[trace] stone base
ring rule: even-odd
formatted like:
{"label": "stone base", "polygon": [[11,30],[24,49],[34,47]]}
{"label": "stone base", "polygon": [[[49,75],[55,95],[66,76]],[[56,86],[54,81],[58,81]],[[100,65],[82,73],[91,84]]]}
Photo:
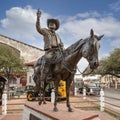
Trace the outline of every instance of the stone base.
{"label": "stone base", "polygon": [[53,106],[55,106],[51,103],[43,104],[42,105],[38,105],[38,102],[28,102],[30,103],[26,103],[24,109],[23,116],[23,120],[100,120],[98,116],[98,114],[92,113],[94,112],[80,110],[78,109],[74,109],[76,108],[72,109],[75,111],[73,112],[68,112],[67,108],[65,104],[60,104],[59,102],[57,106],[59,110],[58,112],[54,112],[53,110]]}

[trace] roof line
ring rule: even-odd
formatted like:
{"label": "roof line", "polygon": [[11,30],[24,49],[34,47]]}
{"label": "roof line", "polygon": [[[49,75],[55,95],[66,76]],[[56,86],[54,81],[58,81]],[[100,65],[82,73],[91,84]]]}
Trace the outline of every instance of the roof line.
{"label": "roof line", "polygon": [[36,47],[28,44],[14,39],[1,34],[0,35],[1,36],[9,39],[23,44],[34,48],[38,49],[42,51],[44,51],[44,50]]}

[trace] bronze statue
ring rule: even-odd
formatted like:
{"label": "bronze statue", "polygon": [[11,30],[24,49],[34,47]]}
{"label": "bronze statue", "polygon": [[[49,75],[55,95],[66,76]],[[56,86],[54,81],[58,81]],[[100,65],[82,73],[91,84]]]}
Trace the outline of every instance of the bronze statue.
{"label": "bronze statue", "polygon": [[[40,58],[38,60],[34,66],[34,76],[33,78],[35,82],[37,89],[39,90],[40,98],[39,104],[43,103],[47,103],[45,101],[45,89],[48,83],[52,81],[54,82],[55,90],[55,98],[54,107],[53,111],[58,111],[57,104],[57,99],[58,87],[60,80],[62,80],[66,81],[66,87],[67,103],[68,111],[71,112],[72,112],[72,107],[71,109],[69,98],[70,86],[73,80],[74,80],[74,76],[76,71],[76,68],[77,64],[82,57],[86,58],[89,64],[91,69],[93,70],[97,68],[99,64],[98,56],[99,44],[98,42],[103,36],[104,35],[100,36],[94,35],[94,31],[91,29],[90,33],[90,37],[86,38],[87,39],[82,39],[73,44],[69,47],[61,52],[56,52],[58,53],[56,55],[51,57],[51,59],[47,60],[46,58],[46,54]],[[45,61],[47,65],[47,62],[53,65],[51,74],[52,74],[50,81],[47,80],[49,75],[49,70],[44,63]],[[37,14],[37,23],[39,20],[39,15],[41,14]],[[43,64],[46,72],[41,72],[43,68]],[[45,77],[40,77],[44,75],[40,75],[43,74],[44,74]],[[58,50],[60,51],[61,49],[60,50],[58,46]],[[39,23],[36,24],[39,25]],[[52,60],[53,58],[53,62]],[[54,60],[55,59],[57,60]]]}
{"label": "bronze statue", "polygon": [[[59,28],[60,24],[58,19],[48,19],[47,22],[48,29],[46,28],[41,28],[40,22],[41,12],[41,10],[40,12],[38,8],[37,15],[36,28],[38,32],[42,35],[43,35],[44,39],[44,44],[45,42],[44,47],[45,53],[44,60],[42,60],[43,62],[42,61],[41,75],[41,79],[44,80],[46,79],[46,74],[50,73],[49,74],[47,80],[51,80],[49,79],[52,78],[52,70],[54,66],[55,63],[58,62],[58,53],[59,55],[61,54],[62,56],[63,49],[64,45],[63,47],[63,42],[61,40],[59,36],[55,31]],[[36,63],[39,64],[39,63],[40,62]]]}

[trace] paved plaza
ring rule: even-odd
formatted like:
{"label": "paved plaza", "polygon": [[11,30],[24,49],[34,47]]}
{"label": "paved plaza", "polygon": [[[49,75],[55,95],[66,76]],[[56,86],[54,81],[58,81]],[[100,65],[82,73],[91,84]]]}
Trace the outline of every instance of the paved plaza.
{"label": "paved plaza", "polygon": [[[28,100],[24,98],[26,98],[26,95],[22,95],[24,96],[20,96],[20,99],[14,99],[8,100],[8,104],[13,104],[14,102],[14,104],[18,103],[22,105],[18,106],[18,105],[9,106],[9,109],[20,109],[20,111],[16,111],[12,112],[9,111],[7,115],[5,116],[4,117],[1,113],[0,116],[0,120],[16,120],[16,119],[18,120],[22,120],[23,113],[24,105],[21,104],[27,103],[31,103],[27,101]],[[70,97],[71,104],[74,110],[75,108],[76,110],[77,106],[80,106],[81,108],[77,107],[80,109],[82,108],[83,107],[87,106],[89,107],[94,105],[89,102],[87,102],[83,103],[82,100],[83,102],[83,98],[81,97],[72,97],[74,96]],[[117,120],[119,119],[115,118],[107,113],[103,112],[101,112],[97,109],[89,109],[86,111],[92,111],[94,113],[99,115],[100,120]],[[65,103],[65,101],[63,101],[57,104],[64,104],[64,106],[66,106]],[[72,114],[76,115],[74,114],[76,114],[75,110]],[[0,106],[0,110],[1,112],[1,108]],[[79,102],[82,101],[80,102],[82,103],[77,103]],[[33,103],[35,102],[30,102]],[[66,110],[67,112],[67,107]]]}

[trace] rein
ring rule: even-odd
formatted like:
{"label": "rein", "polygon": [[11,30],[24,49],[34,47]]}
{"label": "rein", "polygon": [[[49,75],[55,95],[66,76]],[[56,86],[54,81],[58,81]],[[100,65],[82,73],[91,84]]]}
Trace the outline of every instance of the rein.
{"label": "rein", "polygon": [[[78,67],[77,65],[76,69],[75,68],[73,69],[71,66],[72,66],[65,62],[65,60],[63,55],[63,52],[62,52],[61,48],[58,43],[58,48],[59,48],[60,53],[64,62],[63,62],[63,64],[67,71],[70,72],[71,74],[75,74],[75,71],[78,70],[79,73],[80,73],[80,75],[88,75],[88,74],[91,74],[95,70],[91,69],[91,71],[89,73],[85,74],[84,72],[86,71],[88,67],[86,67],[86,69],[82,73]],[[90,38],[88,38],[88,42],[90,40]],[[69,67],[70,66],[70,67]]]}
{"label": "rein", "polygon": [[[81,76],[82,75],[86,75],[91,74],[94,70],[92,68],[90,72],[85,74],[84,72],[86,71],[88,67],[82,72],[80,70],[77,65],[77,69]],[[63,64],[66,69],[67,71],[68,69],[68,72],[72,73],[70,74],[75,74],[75,71],[77,70],[73,69],[74,70],[69,69],[65,63],[63,63]]]}
{"label": "rein", "polygon": [[63,63],[63,64],[67,71],[71,73],[71,74],[75,74],[75,69],[72,70],[68,68],[67,64],[68,66],[68,64]]}
{"label": "rein", "polygon": [[92,70],[90,72],[85,74],[84,72],[86,71],[88,67],[82,72],[80,70],[77,65],[77,69],[81,76],[82,75],[86,75],[90,74],[95,70],[90,69]]}
{"label": "rein", "polygon": [[[85,74],[84,72],[86,71],[88,67],[86,67],[86,68],[82,73],[80,70],[77,65],[76,69],[72,69],[71,65],[69,65],[64,62],[63,63],[63,64],[67,71],[71,73],[71,74],[75,74],[75,72],[77,69],[81,76],[82,75],[86,75],[91,74],[94,70],[92,68],[90,72]],[[69,66],[69,67],[68,68],[68,66]]]}

